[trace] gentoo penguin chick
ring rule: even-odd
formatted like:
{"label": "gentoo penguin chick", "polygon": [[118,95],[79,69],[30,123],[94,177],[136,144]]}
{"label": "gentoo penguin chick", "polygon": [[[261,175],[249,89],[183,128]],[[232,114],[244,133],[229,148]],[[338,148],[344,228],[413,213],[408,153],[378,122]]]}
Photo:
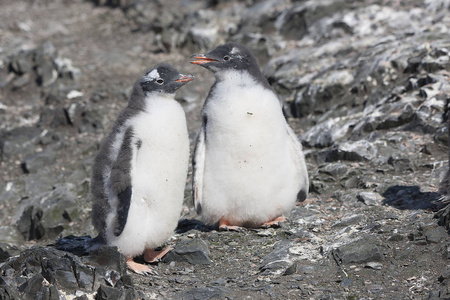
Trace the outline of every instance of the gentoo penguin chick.
{"label": "gentoo penguin chick", "polygon": [[247,227],[263,227],[275,225],[284,220],[296,203],[297,197],[301,202],[306,198],[308,191],[308,175],[301,144],[296,135],[287,123],[282,111],[282,104],[259,69],[256,59],[245,46],[235,43],[227,43],[206,54],[192,55],[191,63],[202,66],[214,73],[216,80],[209,93],[202,110],[202,125],[198,138],[193,159],[193,196],[196,209],[205,223],[212,225],[219,223],[219,229],[238,229],[242,226]]}
{"label": "gentoo penguin chick", "polygon": [[153,272],[149,266],[133,262],[133,257],[144,253],[144,259],[148,262],[155,261],[172,249],[168,247],[159,253],[152,249],[161,245],[170,237],[177,225],[182,206],[189,159],[189,141],[184,110],[179,103],[174,100],[175,91],[194,78],[192,75],[183,75],[168,64],[160,64],[146,74],[134,84],[133,91],[127,107],[120,113],[110,133],[103,143],[95,160],[91,185],[91,190],[93,197],[93,225],[109,245],[117,246],[127,259],[127,267],[137,273],[145,275]]}

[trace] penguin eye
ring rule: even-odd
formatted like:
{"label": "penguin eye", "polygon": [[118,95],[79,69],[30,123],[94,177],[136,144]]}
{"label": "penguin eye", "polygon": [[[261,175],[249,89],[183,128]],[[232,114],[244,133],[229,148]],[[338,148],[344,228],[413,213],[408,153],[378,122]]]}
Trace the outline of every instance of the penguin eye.
{"label": "penguin eye", "polygon": [[164,82],[164,80],[160,78],[156,80],[156,83],[160,85],[162,85]]}
{"label": "penguin eye", "polygon": [[230,60],[230,56],[227,55],[223,57],[223,60],[227,61]]}

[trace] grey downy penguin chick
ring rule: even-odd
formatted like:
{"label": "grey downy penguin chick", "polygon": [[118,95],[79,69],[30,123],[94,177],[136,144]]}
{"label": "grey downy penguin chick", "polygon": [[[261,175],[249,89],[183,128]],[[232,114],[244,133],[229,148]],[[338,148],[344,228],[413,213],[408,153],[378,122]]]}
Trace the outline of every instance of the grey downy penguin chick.
{"label": "grey downy penguin chick", "polygon": [[127,267],[137,273],[146,275],[152,273],[151,268],[146,265],[136,263],[132,258],[143,253],[146,261],[151,263],[172,249],[166,248],[160,254],[152,249],[167,242],[176,227],[181,212],[189,159],[189,141],[184,110],[174,98],[176,90],[195,78],[191,75],[183,75],[168,64],[160,64],[136,81],[127,107],[120,113],[110,133],[104,141],[95,160],[91,185],[91,190],[93,197],[93,225],[109,245],[117,246],[127,259]]}
{"label": "grey downy penguin chick", "polygon": [[202,66],[214,73],[216,80],[209,93],[202,110],[202,125],[198,138],[193,159],[193,195],[196,209],[206,224],[219,224],[219,229],[237,229],[241,226],[254,227],[277,225],[279,221],[283,221],[295,205],[297,197],[301,202],[308,196],[308,175],[301,144],[296,135],[287,123],[282,110],[282,104],[262,74],[256,59],[245,46],[235,43],[227,43],[206,54],[195,55],[191,57],[191,63]]}

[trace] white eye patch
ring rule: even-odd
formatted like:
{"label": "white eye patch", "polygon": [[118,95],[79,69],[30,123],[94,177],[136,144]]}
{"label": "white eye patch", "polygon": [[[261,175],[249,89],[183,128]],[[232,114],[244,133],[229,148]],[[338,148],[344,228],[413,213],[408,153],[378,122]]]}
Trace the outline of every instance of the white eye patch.
{"label": "white eye patch", "polygon": [[234,55],[235,54],[236,54],[240,53],[239,49],[237,47],[233,47],[230,53]]}
{"label": "white eye patch", "polygon": [[159,78],[160,78],[160,76],[157,70],[158,69],[153,69],[152,71],[145,76],[143,77],[144,81],[153,81]]}

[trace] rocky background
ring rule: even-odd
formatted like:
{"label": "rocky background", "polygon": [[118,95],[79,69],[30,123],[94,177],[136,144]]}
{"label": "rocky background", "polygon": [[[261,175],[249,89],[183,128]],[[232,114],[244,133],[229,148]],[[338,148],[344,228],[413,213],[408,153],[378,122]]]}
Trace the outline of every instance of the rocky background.
{"label": "rocky background", "polygon": [[[282,0],[262,1],[193,0],[175,1],[99,0],[2,0],[0,7],[0,299],[226,299],[450,299],[450,269],[449,208],[440,200],[439,185],[448,169],[448,135],[446,114],[450,97],[450,0],[331,0],[309,1]],[[187,180],[185,205],[179,227],[170,242],[176,242],[175,250],[154,268],[160,275],[144,277],[126,271],[124,258],[115,248],[103,246],[86,253],[85,247],[96,234],[90,222],[89,182],[93,159],[99,146],[120,110],[125,106],[133,83],[145,70],[162,61],[169,62],[184,72],[194,74],[196,79],[178,92],[177,98],[185,108],[192,145],[200,125],[200,110],[213,79],[206,70],[189,64],[189,55],[207,51],[226,41],[243,42],[255,53],[270,84],[284,101],[288,120],[303,143],[311,181],[309,198],[295,208],[287,223],[276,229],[247,230],[243,232],[218,232],[196,221],[190,194],[190,175]]]}

